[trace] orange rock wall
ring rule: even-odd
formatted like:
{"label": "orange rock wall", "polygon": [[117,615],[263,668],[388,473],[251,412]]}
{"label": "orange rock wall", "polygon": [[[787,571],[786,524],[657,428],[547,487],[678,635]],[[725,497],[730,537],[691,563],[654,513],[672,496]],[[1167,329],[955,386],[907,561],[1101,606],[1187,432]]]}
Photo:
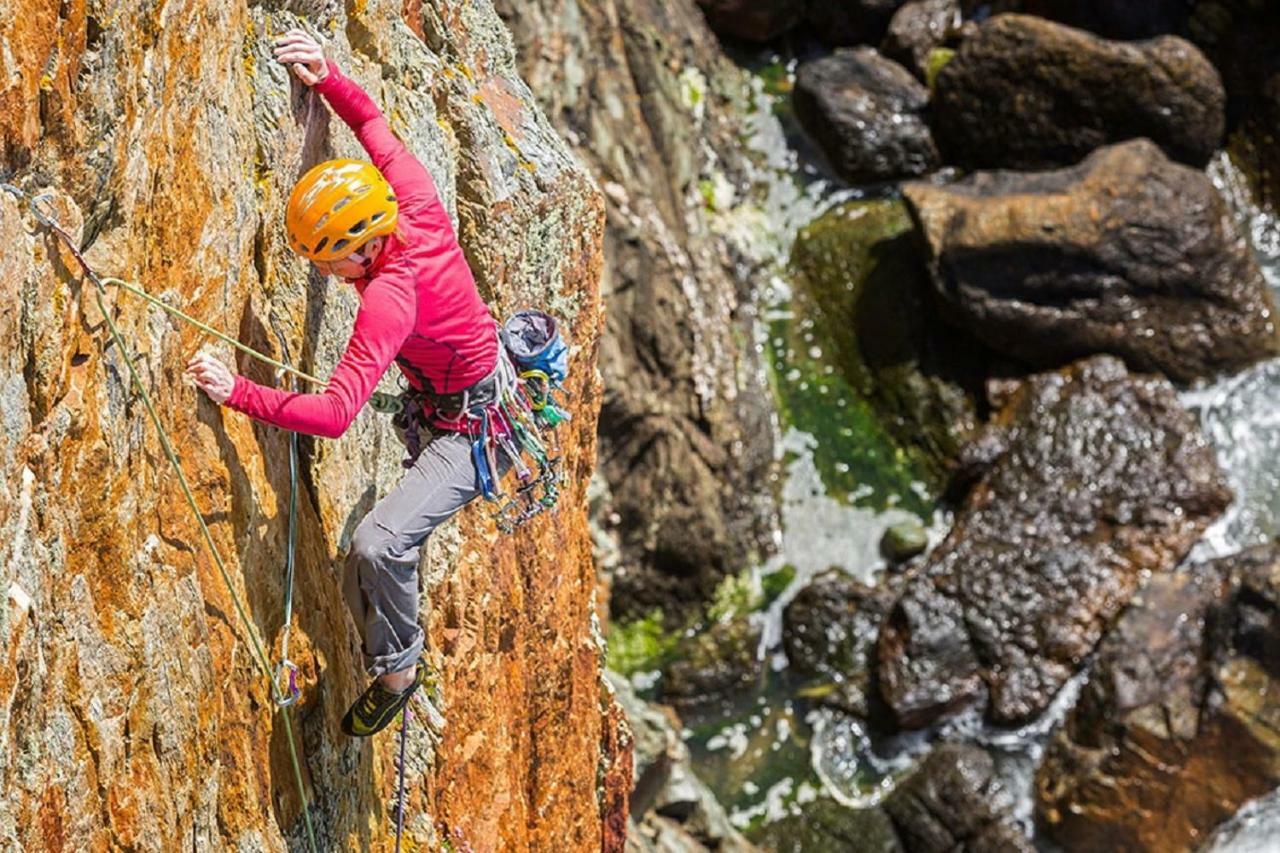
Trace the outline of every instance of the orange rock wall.
{"label": "orange rock wall", "polygon": [[[284,731],[237,615],[91,295],[70,258],[12,197],[0,196],[0,428],[0,848],[36,850],[307,849]],[[539,519],[515,537],[499,537],[480,503],[433,536],[425,563],[423,600],[434,658],[443,673],[448,724],[438,745],[421,726],[411,727],[406,850],[616,850],[630,776],[629,732],[604,682],[584,489],[595,462],[603,218],[599,192],[544,119],[514,67],[509,36],[486,0],[356,0],[307,21],[341,65],[372,92],[403,139],[432,170],[487,299],[499,314],[528,305],[547,306],[567,322],[573,341],[572,422],[560,431],[568,485],[556,515]],[[53,207],[100,273],[132,280],[260,350],[286,354],[305,370],[325,377],[345,343],[358,301],[349,287],[316,277],[287,251],[279,221],[293,179],[318,160],[361,153],[348,131],[270,58],[270,37],[299,22],[275,5],[229,2],[94,3],[0,0],[0,177],[31,191],[54,190]],[[296,598],[290,652],[302,671],[303,699],[293,711],[320,846],[328,851],[390,848],[394,735],[363,743],[341,737],[337,720],[365,683],[338,583],[345,547],[362,514],[398,477],[401,451],[384,417],[366,410],[339,441],[303,438]],[[255,627],[279,659],[288,489],[288,435],[211,404],[182,379],[182,365],[202,345],[232,360],[231,349],[114,290],[108,297]],[[259,381],[277,382],[268,368],[238,356],[237,368]]]}

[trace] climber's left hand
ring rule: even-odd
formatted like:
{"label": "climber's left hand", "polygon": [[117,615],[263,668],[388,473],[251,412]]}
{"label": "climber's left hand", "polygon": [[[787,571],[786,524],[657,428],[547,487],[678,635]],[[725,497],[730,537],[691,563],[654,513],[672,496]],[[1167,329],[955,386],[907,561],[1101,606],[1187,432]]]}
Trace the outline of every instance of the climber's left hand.
{"label": "climber's left hand", "polygon": [[227,366],[217,359],[205,353],[198,353],[187,363],[187,375],[216,403],[220,405],[226,402],[234,387],[234,375]]}

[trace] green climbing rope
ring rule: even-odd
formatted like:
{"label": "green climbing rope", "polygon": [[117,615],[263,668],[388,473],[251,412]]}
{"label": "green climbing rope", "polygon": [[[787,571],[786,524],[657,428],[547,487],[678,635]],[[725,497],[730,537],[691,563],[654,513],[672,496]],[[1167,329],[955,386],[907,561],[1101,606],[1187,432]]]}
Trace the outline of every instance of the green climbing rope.
{"label": "green climbing rope", "polygon": [[[41,196],[28,200],[35,217],[55,233],[69,248],[95,287],[95,300],[108,326],[110,336],[117,347],[139,394],[155,427],[163,449],[177,477],[181,489],[199,526],[204,540],[231,598],[244,630],[251,640],[257,665],[270,684],[273,697],[279,706],[283,699],[262,643],[233,584],[225,563],[200,510],[183,471],[181,464],[122,336],[104,301],[107,280],[102,280],[83,258],[70,236],[55,219],[38,208]],[[307,796],[291,722],[287,709],[281,707],[281,718],[284,725],[294,777],[298,789],[309,846],[313,853],[319,853],[310,814],[310,802]],[[219,334],[190,317],[180,316],[214,334]],[[16,195],[22,191],[5,186],[5,190]],[[257,357],[272,361],[246,348],[241,347]],[[182,314],[169,306],[165,306],[167,310]],[[283,364],[278,366],[297,373]],[[120,284],[118,279],[109,280]]]}

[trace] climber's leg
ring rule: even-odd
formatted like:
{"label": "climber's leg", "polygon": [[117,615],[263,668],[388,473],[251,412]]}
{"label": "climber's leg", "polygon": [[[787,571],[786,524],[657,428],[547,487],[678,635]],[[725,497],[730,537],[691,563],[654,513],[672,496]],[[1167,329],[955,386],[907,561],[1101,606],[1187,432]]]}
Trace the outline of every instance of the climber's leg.
{"label": "climber's leg", "polygon": [[344,593],[363,641],[364,663],[370,675],[378,676],[401,672],[411,674],[423,648],[424,632],[418,620],[418,569],[422,545],[433,530],[479,494],[468,439],[456,433],[446,433],[433,439],[400,481],[361,522],[355,531],[346,563]]}

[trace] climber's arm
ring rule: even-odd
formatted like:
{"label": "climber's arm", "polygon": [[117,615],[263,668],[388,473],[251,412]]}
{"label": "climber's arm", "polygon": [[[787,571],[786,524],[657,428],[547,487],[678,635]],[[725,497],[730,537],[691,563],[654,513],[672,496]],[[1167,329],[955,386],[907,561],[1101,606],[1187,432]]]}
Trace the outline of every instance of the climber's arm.
{"label": "climber's arm", "polygon": [[343,434],[372,393],[409,334],[415,320],[415,306],[411,290],[389,277],[378,277],[366,287],[351,338],[324,391],[317,393],[291,393],[260,385],[242,376],[236,376],[226,405],[259,420],[290,430],[335,439]]}
{"label": "climber's arm", "polygon": [[315,87],[339,116],[351,129],[374,163],[395,191],[401,211],[411,214],[439,201],[434,182],[426,168],[391,131],[385,118],[372,99],[356,82],[345,76],[332,60],[327,60],[328,74]]}

